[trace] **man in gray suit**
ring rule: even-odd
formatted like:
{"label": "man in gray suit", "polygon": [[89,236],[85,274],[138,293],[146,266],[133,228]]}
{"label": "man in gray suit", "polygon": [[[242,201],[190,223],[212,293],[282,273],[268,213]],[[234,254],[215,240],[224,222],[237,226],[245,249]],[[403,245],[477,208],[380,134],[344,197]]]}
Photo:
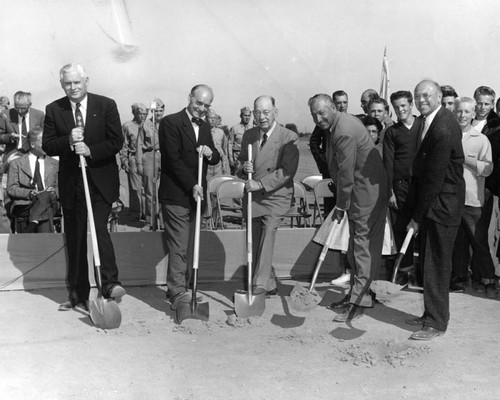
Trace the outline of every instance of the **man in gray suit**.
{"label": "man in gray suit", "polygon": [[346,113],[341,113],[336,110],[331,97],[325,94],[318,94],[309,99],[308,105],[315,124],[328,133],[326,156],[331,177],[337,188],[336,197],[337,201],[332,218],[340,223],[347,212],[350,235],[347,258],[352,268],[350,293],[338,305],[339,313],[333,321],[343,322],[362,316],[364,308],[373,306],[373,300],[370,291],[370,284],[377,275],[380,266],[388,197],[387,181],[381,157],[363,124],[355,117]]}
{"label": "man in gray suit", "polygon": [[[270,96],[260,96],[254,102],[254,116],[257,126],[245,132],[242,140],[241,151],[238,158],[240,164],[236,174],[245,180],[248,173],[253,172],[252,179],[246,182],[245,189],[253,193],[252,202],[252,239],[254,244],[253,257],[255,261],[254,294],[266,293],[270,295],[277,294],[277,287],[272,265],[275,235],[280,222],[290,209],[293,195],[293,179],[298,168],[299,154],[297,145],[298,137],[295,133],[279,125],[276,120],[278,111],[275,105],[275,99]],[[252,144],[252,156],[249,162],[248,149],[248,144]]]}

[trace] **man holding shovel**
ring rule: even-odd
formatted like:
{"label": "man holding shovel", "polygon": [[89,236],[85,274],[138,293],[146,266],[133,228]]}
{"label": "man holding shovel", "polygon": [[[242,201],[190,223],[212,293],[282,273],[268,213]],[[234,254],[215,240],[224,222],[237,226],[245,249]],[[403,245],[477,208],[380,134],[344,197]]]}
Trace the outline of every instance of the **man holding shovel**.
{"label": "man holding shovel", "polygon": [[339,304],[333,305],[340,311],[333,321],[344,322],[361,316],[365,307],[372,307],[373,301],[370,291],[370,284],[377,275],[381,259],[388,194],[387,180],[381,157],[363,124],[355,116],[337,111],[330,96],[325,94],[318,94],[309,99],[308,105],[315,124],[328,133],[326,155],[330,174],[337,188],[336,198],[337,202],[332,218],[340,222],[347,213],[350,236],[347,257],[352,268],[350,292]]}
{"label": "man holding shovel", "polygon": [[[245,132],[242,140],[241,151],[238,158],[240,164],[236,172],[239,177],[246,180],[246,174],[253,173],[252,179],[247,180],[245,189],[252,192],[252,241],[255,245],[253,252],[253,259],[255,263],[254,287],[253,291],[254,295],[264,294],[271,295],[277,294],[277,287],[272,265],[275,237],[278,226],[290,208],[293,195],[293,179],[298,168],[299,154],[297,145],[298,137],[295,133],[283,127],[276,122],[278,111],[275,105],[275,99],[270,96],[260,96],[254,102],[254,116],[257,126]],[[248,144],[252,145],[252,155],[249,162]]]}

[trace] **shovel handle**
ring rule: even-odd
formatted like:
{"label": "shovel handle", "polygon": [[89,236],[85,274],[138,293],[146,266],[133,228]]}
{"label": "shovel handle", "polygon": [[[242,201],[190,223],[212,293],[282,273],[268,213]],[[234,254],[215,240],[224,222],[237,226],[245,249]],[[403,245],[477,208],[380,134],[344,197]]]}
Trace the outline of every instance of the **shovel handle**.
{"label": "shovel handle", "polygon": [[410,228],[407,232],[405,239],[402,245],[395,262],[394,269],[391,282],[394,284],[396,279],[398,271],[399,271],[399,267],[403,258],[406,253],[407,249],[412,238],[414,232],[414,228]]}
{"label": "shovel handle", "polygon": [[[247,279],[248,287],[247,291],[249,304],[251,304],[253,295],[252,291],[253,279],[252,273],[253,255],[252,227],[252,192],[248,190],[247,195]],[[248,144],[248,161],[252,161],[252,144]],[[252,180],[252,171],[248,175],[248,180]]]}
{"label": "shovel handle", "polygon": [[89,187],[88,180],[86,172],[86,161],[83,155],[80,154],[80,165],[84,187],[88,218],[89,222],[91,237],[93,253],[94,260],[96,272],[96,283],[99,290],[102,288],[102,284],[100,266],[101,265],[96,232],[92,205],[91,200]]}
{"label": "shovel handle", "polygon": [[330,228],[330,230],[327,238],[324,244],[321,252],[318,259],[310,285],[309,289],[310,293],[314,288],[320,269],[328,251],[331,240],[332,241],[334,233],[335,233],[335,229],[338,224],[337,220],[334,220]]}
{"label": "shovel handle", "polygon": [[[197,270],[199,265],[199,254],[200,236],[201,214],[201,204],[202,200],[199,195],[196,200],[196,209],[195,232],[194,240],[193,261],[193,270]],[[202,184],[202,179],[203,159],[203,155],[200,151],[198,162],[198,185],[203,191]]]}

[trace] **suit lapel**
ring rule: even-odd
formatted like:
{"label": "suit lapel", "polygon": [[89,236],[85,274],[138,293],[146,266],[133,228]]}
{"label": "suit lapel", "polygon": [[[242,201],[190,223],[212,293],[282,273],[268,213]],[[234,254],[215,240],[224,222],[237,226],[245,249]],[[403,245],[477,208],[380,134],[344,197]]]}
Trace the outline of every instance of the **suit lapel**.
{"label": "suit lapel", "polygon": [[[188,117],[187,111],[185,108],[181,113],[181,117],[183,124],[185,128],[185,131],[188,137],[196,147],[197,145],[196,137],[194,129],[190,120]],[[201,135],[201,128],[200,126],[199,134]]]}
{"label": "suit lapel", "polygon": [[95,126],[96,121],[98,113],[98,105],[95,98],[92,94],[88,93],[87,96],[88,100],[87,101],[87,107],[85,121],[85,134],[91,134],[96,131]]}
{"label": "suit lapel", "polygon": [[29,179],[30,181],[33,177],[33,173],[31,170],[30,164],[29,161],[29,156],[27,155],[23,155],[20,163],[20,167],[21,171],[29,177]]}
{"label": "suit lapel", "polygon": [[68,131],[71,131],[76,125],[74,119],[70,102],[70,100],[66,97],[64,102],[64,106],[62,111],[62,115]]}
{"label": "suit lapel", "polygon": [[259,131],[259,136],[255,145],[258,150],[256,161],[257,164],[264,161],[274,152],[275,148],[279,146],[280,132],[280,127],[277,122],[276,125],[271,135],[268,139],[264,146],[260,150],[260,143],[259,145],[260,135]]}
{"label": "suit lapel", "polygon": [[17,111],[14,109],[10,109],[9,112],[9,117],[13,130],[17,133],[19,133],[19,120]]}

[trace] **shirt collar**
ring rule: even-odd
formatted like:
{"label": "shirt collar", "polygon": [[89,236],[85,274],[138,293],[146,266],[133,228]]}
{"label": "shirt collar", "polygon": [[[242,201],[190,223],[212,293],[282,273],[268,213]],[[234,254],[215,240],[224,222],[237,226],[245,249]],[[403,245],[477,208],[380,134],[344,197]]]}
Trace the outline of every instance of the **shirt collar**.
{"label": "shirt collar", "polygon": [[[79,102],[80,104],[80,109],[83,110],[87,110],[88,99],[88,95],[87,95]],[[76,103],[70,100],[70,102],[73,112],[76,110]]]}
{"label": "shirt collar", "polygon": [[268,132],[264,132],[261,130],[260,129],[261,139],[263,135],[266,134],[268,139],[269,139],[269,138],[273,132],[275,128],[277,123],[276,122],[275,120],[272,126],[269,130]]}
{"label": "shirt collar", "polygon": [[425,117],[425,122],[427,126],[431,126],[430,125],[438,112],[442,107],[440,104],[432,113]]}

